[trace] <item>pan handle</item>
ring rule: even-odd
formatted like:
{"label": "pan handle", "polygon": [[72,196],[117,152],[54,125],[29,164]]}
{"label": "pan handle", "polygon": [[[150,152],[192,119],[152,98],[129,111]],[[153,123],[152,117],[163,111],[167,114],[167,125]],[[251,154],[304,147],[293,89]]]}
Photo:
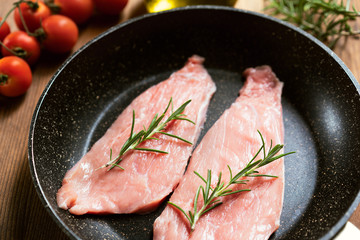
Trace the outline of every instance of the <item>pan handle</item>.
{"label": "pan handle", "polygon": [[350,222],[347,222],[344,227],[333,240],[359,240],[360,238],[360,230]]}

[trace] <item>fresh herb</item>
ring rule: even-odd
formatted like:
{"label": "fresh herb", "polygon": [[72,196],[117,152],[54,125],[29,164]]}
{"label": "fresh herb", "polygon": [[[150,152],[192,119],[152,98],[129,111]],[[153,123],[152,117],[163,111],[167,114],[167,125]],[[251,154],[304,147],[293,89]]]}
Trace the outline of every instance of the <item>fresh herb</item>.
{"label": "fresh herb", "polygon": [[[234,184],[246,184],[249,180],[239,178],[246,177],[269,177],[276,178],[277,176],[263,174],[259,174],[257,169],[266,165],[280,158],[293,153],[291,152],[277,155],[283,147],[283,145],[278,144],[272,147],[272,141],[267,154],[265,148],[265,143],[262,134],[258,130],[262,143],[262,145],[254,156],[243,169],[233,176],[232,171],[228,164],[228,168],[230,175],[230,179],[228,183],[221,182],[222,172],[220,172],[216,186],[212,189],[211,184],[212,173],[210,169],[207,172],[207,180],[198,173],[199,172],[193,171],[201,180],[205,182],[205,186],[199,186],[195,195],[193,210],[186,213],[184,209],[172,202],[167,202],[182,212],[186,217],[190,224],[191,231],[193,231],[197,222],[202,215],[222,204],[221,200],[217,198],[229,195],[246,191],[252,191],[249,189],[243,189],[234,191],[228,188]],[[198,202],[200,193],[202,194],[203,202],[201,209]],[[263,154],[263,159],[255,160],[262,150]]]}
{"label": "fresh herb", "polygon": [[192,100],[188,100],[177,109],[171,113],[169,117],[164,121],[162,121],[166,113],[172,104],[172,98],[171,98],[166,108],[162,114],[158,118],[158,114],[155,115],[147,129],[146,129],[145,125],[143,130],[139,131],[138,133],[134,133],[135,117],[135,111],[133,111],[132,123],[131,128],[130,136],[125,142],[121,149],[119,154],[116,158],[112,159],[112,149],[110,149],[110,160],[104,165],[99,168],[105,168],[110,166],[108,171],[115,167],[118,167],[123,170],[125,169],[118,165],[123,160],[123,156],[130,150],[137,150],[155,152],[160,153],[167,154],[168,152],[160,150],[147,148],[139,148],[138,145],[143,142],[150,139],[160,140],[152,136],[157,133],[169,136],[180,140],[189,144],[193,144],[191,142],[178,136],[168,133],[163,131],[168,123],[173,120],[184,120],[195,124],[194,122],[184,116],[183,112],[186,107]]}
{"label": "fresh herb", "polygon": [[344,1],[332,0],[271,0],[269,4],[266,8],[266,10],[271,10],[271,15],[279,16],[284,20],[292,23],[304,30],[310,33],[320,40],[327,44],[330,48],[334,48],[339,39],[343,36],[356,36],[360,34],[360,30],[354,30],[348,22],[353,21],[358,17],[360,17],[360,12],[357,11],[354,6],[350,9],[350,0],[347,0],[345,5]]}

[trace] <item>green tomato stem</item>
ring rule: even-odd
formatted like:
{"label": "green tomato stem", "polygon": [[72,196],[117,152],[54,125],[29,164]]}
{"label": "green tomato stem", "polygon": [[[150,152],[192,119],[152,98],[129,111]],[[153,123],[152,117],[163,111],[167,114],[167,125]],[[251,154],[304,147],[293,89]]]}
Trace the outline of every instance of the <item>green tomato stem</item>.
{"label": "green tomato stem", "polygon": [[15,54],[17,56],[25,60],[28,58],[27,53],[27,51],[20,47],[15,47],[17,48],[14,48],[11,52]]}
{"label": "green tomato stem", "polygon": [[3,74],[0,73],[0,86],[3,85],[5,85],[7,82],[9,77],[7,76],[9,75]]}
{"label": "green tomato stem", "polygon": [[20,19],[24,27],[26,33],[31,36],[31,33],[28,28],[24,19],[20,6],[20,5],[19,3],[16,7],[18,8]]}
{"label": "green tomato stem", "polygon": [[61,7],[53,2],[54,1],[49,0],[45,0],[44,2],[46,6],[47,5],[48,6],[53,14],[60,14],[61,8]]}
{"label": "green tomato stem", "polygon": [[27,4],[31,9],[31,10],[35,11],[39,8],[39,4],[36,2],[28,1],[24,1],[26,4],[27,2]]}
{"label": "green tomato stem", "polygon": [[27,58],[27,51],[22,48],[18,47],[17,47],[13,49],[8,48],[7,46],[0,41],[0,46],[1,46],[9,52],[15,56],[19,57],[26,60]]}

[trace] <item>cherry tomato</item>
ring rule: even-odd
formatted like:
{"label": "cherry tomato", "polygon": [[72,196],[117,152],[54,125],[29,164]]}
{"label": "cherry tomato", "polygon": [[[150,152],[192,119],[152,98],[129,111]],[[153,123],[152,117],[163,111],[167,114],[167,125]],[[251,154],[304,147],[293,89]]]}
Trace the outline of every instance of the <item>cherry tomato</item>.
{"label": "cherry tomato", "polygon": [[[50,9],[46,6],[44,2],[40,1],[32,0],[33,4],[24,2],[20,4],[20,9],[27,27],[30,32],[33,32],[41,26],[41,22],[51,15],[51,13]],[[19,29],[24,31],[25,29],[21,20],[18,7],[16,8],[14,12],[14,17],[16,24],[17,25]]]}
{"label": "cherry tomato", "polygon": [[[3,44],[8,48],[15,52],[20,57],[27,61],[30,65],[34,64],[38,59],[40,55],[40,45],[38,41],[35,37],[31,36],[30,36],[26,33],[22,31],[15,31],[6,36],[4,40],[3,39]],[[3,46],[2,47],[1,51],[4,57],[5,56],[9,56],[14,55],[14,54],[10,52]]]}
{"label": "cherry tomato", "polygon": [[[10,33],[10,29],[7,23],[6,24],[6,20],[0,28],[0,41],[4,41],[2,40]],[[2,19],[0,16],[0,21],[1,23]]]}
{"label": "cherry tomato", "polygon": [[8,56],[0,59],[0,94],[5,96],[12,97],[18,96],[23,94],[27,91],[30,86],[32,82],[32,75],[31,70],[28,64],[22,59],[18,57],[14,56]]}
{"label": "cherry tomato", "polygon": [[128,0],[93,0],[96,8],[101,12],[106,14],[113,15],[118,14],[124,9],[128,2]]}
{"label": "cherry tomato", "polygon": [[52,15],[44,20],[42,23],[42,27],[45,33],[45,39],[42,43],[45,49],[55,53],[64,53],[70,51],[73,47],[77,41],[78,37],[78,30],[77,26],[74,21],[67,17],[62,15]]}
{"label": "cherry tomato", "polygon": [[60,8],[60,12],[59,13],[68,17],[72,19],[76,24],[80,24],[84,23],[90,18],[93,13],[94,9],[94,5],[92,0],[54,0],[54,4]]}

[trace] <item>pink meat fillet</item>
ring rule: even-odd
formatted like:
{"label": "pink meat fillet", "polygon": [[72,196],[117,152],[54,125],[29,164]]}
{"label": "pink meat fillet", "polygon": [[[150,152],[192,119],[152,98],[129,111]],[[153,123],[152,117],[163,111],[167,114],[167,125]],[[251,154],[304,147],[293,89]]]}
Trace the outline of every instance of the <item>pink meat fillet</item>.
{"label": "pink meat fillet", "polygon": [[[206,134],[201,142],[192,155],[188,168],[183,178],[171,197],[170,201],[182,207],[186,212],[193,211],[194,196],[198,187],[205,184],[193,171],[199,172],[206,180],[208,168],[212,170],[212,185],[216,184],[219,172],[223,172],[222,181],[228,181],[229,175],[227,164],[231,167],[234,176],[250,161],[262,144],[257,130],[261,131],[268,149],[272,138],[274,144],[282,144],[284,135],[281,100],[282,84],[276,77],[269,66],[247,69],[244,73],[247,78],[239,96],[230,108],[226,110],[220,118]],[[267,239],[279,227],[280,215],[283,201],[284,175],[283,158],[259,169],[260,173],[279,176],[276,178],[247,178],[251,181],[246,185],[233,185],[232,189],[236,190],[247,187],[253,191],[240,193],[222,197],[223,204],[203,215],[197,223],[194,231],[191,233],[189,223],[185,216],[175,207],[168,205],[154,223],[154,239],[158,240],[193,239],[239,239],[243,240],[252,239]],[[202,198],[200,194],[198,209],[202,204]]]}
{"label": "pink meat fillet", "polygon": [[[57,194],[57,205],[63,209],[69,209],[70,213],[78,215],[87,214],[145,213],[155,210],[165,197],[169,195],[177,185],[184,173],[189,158],[193,149],[192,145],[171,137],[160,134],[153,135],[160,140],[153,139],[148,140],[138,146],[144,148],[152,148],[166,151],[170,154],[156,153],[152,152],[135,150],[127,153],[120,164],[125,170],[114,168],[110,171],[104,168],[97,169],[109,161],[111,147],[113,152],[113,158],[118,154],[122,146],[130,134],[133,109],[136,115],[134,133],[139,132],[144,126],[148,127],[152,119],[156,113],[161,114],[165,109],[172,96],[174,110],[190,99],[192,100],[185,110],[186,117],[194,121],[196,126],[189,122],[176,120],[169,123],[165,131],[188,140],[194,144],[197,140],[206,117],[206,112],[211,98],[216,88],[214,83],[202,64],[204,59],[195,55],[188,59],[184,67],[170,76],[170,78],[150,88],[137,97],[120,115],[107,131],[77,163],[72,169],[67,172],[63,180],[62,185]],[[170,109],[164,119],[170,115]]]}

